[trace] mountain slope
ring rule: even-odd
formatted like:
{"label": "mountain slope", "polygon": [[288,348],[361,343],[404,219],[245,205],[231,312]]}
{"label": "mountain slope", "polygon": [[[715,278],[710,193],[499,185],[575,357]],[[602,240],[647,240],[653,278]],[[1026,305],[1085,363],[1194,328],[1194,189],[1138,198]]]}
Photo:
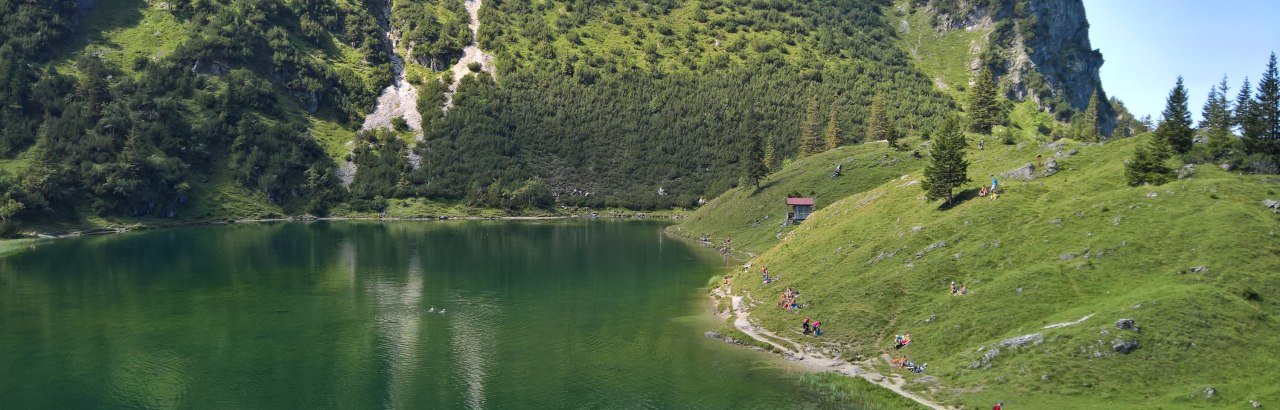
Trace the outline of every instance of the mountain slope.
{"label": "mountain slope", "polygon": [[[942,210],[936,202],[923,202],[916,171],[905,181],[892,181],[827,206],[733,277],[735,289],[759,301],[750,314],[763,326],[796,339],[801,316],[822,320],[826,333],[821,340],[803,339],[854,360],[870,359],[883,368],[882,354],[908,354],[914,361],[930,363],[926,374],[938,380],[910,384],[948,403],[982,407],[1000,399],[1012,406],[1052,406],[1057,408],[1144,407],[1280,403],[1275,352],[1280,343],[1280,241],[1276,237],[1279,218],[1258,203],[1280,191],[1280,180],[1267,176],[1238,175],[1212,167],[1196,168],[1194,176],[1157,187],[1127,187],[1122,176],[1123,162],[1148,136],[1097,145],[1080,145],[1064,141],[1050,145],[1026,142],[1026,147],[988,145],[986,150],[970,149],[972,183],[954,208]],[[996,200],[973,197],[978,186],[990,180],[985,176],[1013,170],[1038,156],[1058,157],[1060,173],[1026,182],[1002,178],[1006,193]],[[775,307],[779,294],[788,286],[801,290],[805,307],[798,315]],[[914,342],[903,351],[893,350],[892,335],[910,332]],[[781,281],[762,286],[758,266],[766,265]],[[947,294],[951,280],[967,286],[970,293],[960,297]],[[1123,355],[1114,349],[1122,342],[1137,342],[1139,348]],[[1139,330],[1117,329],[1119,319],[1132,319]]]}

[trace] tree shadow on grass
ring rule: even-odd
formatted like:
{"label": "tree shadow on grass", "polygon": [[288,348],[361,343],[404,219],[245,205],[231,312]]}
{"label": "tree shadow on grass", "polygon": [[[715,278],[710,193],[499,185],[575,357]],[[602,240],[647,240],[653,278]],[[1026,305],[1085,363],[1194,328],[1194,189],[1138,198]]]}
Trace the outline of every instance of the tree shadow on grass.
{"label": "tree shadow on grass", "polygon": [[955,195],[955,196],[951,202],[943,202],[943,204],[939,206],[938,210],[944,211],[949,210],[967,201],[977,197],[980,190],[979,188],[972,188],[970,189],[964,190]]}

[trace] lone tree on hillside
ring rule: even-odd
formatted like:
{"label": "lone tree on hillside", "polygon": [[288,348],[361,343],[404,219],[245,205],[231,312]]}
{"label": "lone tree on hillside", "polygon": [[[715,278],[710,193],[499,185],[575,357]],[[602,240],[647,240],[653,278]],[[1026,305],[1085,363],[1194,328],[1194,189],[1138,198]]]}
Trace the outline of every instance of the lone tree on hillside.
{"label": "lone tree on hillside", "polygon": [[760,180],[768,174],[769,169],[764,160],[765,156],[763,151],[761,137],[753,137],[748,139],[748,143],[747,148],[741,161],[743,167],[742,172],[742,182],[744,186],[749,185],[753,185],[758,191]]}
{"label": "lone tree on hillside", "polygon": [[870,114],[867,120],[867,132],[866,141],[871,141],[886,140],[891,148],[896,148],[897,135],[888,117],[886,110],[886,103],[884,94],[877,93],[872,102],[870,109]]}
{"label": "lone tree on hillside", "polygon": [[989,134],[994,126],[1001,124],[1000,112],[997,87],[993,74],[989,68],[984,67],[978,75],[970,96],[969,119],[969,130],[976,133]]}
{"label": "lone tree on hillside", "polygon": [[822,151],[823,145],[819,138],[817,129],[819,120],[817,111],[818,105],[816,97],[810,99],[810,101],[807,108],[805,118],[802,124],[801,129],[802,134],[799,143],[799,151],[801,157],[811,155]]}
{"label": "lone tree on hillside", "polygon": [[967,175],[968,161],[964,159],[965,150],[967,143],[958,119],[953,117],[947,119],[934,139],[930,154],[931,160],[925,169],[922,185],[928,199],[933,200],[945,198],[948,205],[954,200],[954,190],[961,185],[970,181]]}
{"label": "lone tree on hillside", "polygon": [[1170,149],[1165,141],[1157,135],[1144,145],[1140,145],[1135,151],[1134,157],[1125,163],[1125,174],[1127,182],[1132,186],[1136,186],[1145,184],[1160,185],[1172,179],[1172,169],[1164,163],[1171,156]]}
{"label": "lone tree on hillside", "polygon": [[1092,94],[1085,112],[1084,112],[1082,136],[1083,140],[1087,142],[1099,142],[1102,140],[1098,120],[1099,115],[1098,110],[1099,98],[1096,89]]}
{"label": "lone tree on hillside", "polygon": [[1192,122],[1187,102],[1188,98],[1186,89],[1183,84],[1183,78],[1179,76],[1175,86],[1168,97],[1166,107],[1162,113],[1164,119],[1157,128],[1156,133],[1157,137],[1161,139],[1173,150],[1178,153],[1184,153],[1190,150],[1193,143],[1194,131],[1191,126]]}
{"label": "lone tree on hillside", "polygon": [[833,104],[829,114],[827,126],[824,133],[824,141],[826,150],[834,149],[839,146],[841,141],[840,134],[842,130],[840,128],[838,119],[839,109],[837,104]]}

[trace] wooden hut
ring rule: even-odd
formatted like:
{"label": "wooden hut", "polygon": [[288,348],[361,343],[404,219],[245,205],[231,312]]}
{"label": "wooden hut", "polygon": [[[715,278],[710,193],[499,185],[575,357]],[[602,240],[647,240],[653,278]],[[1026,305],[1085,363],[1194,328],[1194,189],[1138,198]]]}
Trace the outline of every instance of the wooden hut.
{"label": "wooden hut", "polygon": [[787,224],[797,224],[806,219],[813,211],[816,201],[814,197],[787,197],[785,203],[788,208],[787,215]]}

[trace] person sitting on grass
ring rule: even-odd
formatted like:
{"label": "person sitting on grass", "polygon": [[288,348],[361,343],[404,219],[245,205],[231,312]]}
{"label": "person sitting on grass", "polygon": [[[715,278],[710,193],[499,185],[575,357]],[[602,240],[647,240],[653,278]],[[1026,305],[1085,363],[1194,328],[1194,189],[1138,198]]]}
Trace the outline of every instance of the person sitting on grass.
{"label": "person sitting on grass", "polygon": [[982,186],[984,187],[981,187],[979,192],[978,195],[980,197],[985,197],[987,196],[989,192],[986,186]]}
{"label": "person sitting on grass", "polygon": [[810,318],[806,317],[802,323],[802,327],[803,329],[802,334],[807,335],[811,333],[811,322]]}
{"label": "person sitting on grass", "polygon": [[900,358],[891,359],[890,363],[895,367],[900,368],[904,367],[906,362],[908,361],[908,356],[904,355]]}
{"label": "person sitting on grass", "polygon": [[965,295],[968,293],[967,289],[967,285],[962,285],[959,290],[958,289],[957,295]]}
{"label": "person sitting on grass", "polygon": [[908,345],[911,341],[910,334],[906,333],[905,335],[897,335],[896,337],[895,350],[898,350]]}
{"label": "person sitting on grass", "polygon": [[815,321],[812,325],[813,332],[815,336],[821,336],[822,332],[820,328],[821,322],[819,321]]}
{"label": "person sitting on grass", "polygon": [[955,294],[957,293],[958,289],[955,282],[953,281],[951,282],[950,283],[950,294],[954,295]]}

